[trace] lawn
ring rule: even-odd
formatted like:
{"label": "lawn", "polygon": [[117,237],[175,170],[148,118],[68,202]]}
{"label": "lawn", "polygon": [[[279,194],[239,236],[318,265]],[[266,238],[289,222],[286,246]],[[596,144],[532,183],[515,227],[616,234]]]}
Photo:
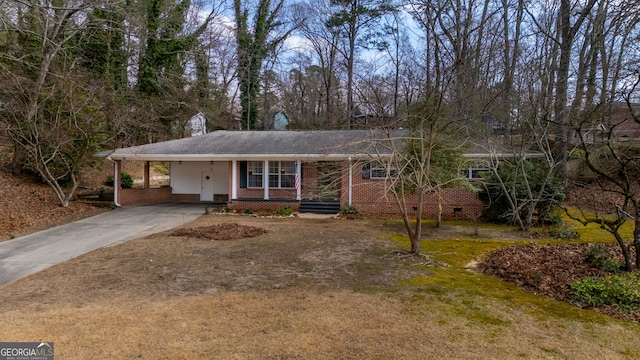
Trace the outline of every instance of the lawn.
{"label": "lawn", "polygon": [[640,335],[640,326],[527,292],[512,285],[467,269],[469,263],[502,246],[531,242],[509,228],[451,223],[436,231],[430,228],[422,247],[444,266],[432,267],[394,253],[409,246],[398,222],[377,220],[285,219],[242,216],[204,215],[186,228],[210,227],[230,223],[266,230],[257,236],[230,240],[211,240],[187,235],[173,236],[167,232],[105,248],[1,287],[0,334],[1,341],[54,341],[57,359],[416,359],[485,359],[504,358],[619,359],[640,357],[636,341]]}

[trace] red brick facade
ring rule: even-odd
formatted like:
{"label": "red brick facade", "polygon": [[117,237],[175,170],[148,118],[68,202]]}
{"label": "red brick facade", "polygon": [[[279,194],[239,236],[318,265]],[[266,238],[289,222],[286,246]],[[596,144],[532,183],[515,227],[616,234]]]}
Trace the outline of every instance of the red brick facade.
{"label": "red brick facade", "polygon": [[118,193],[120,199],[119,204],[123,206],[169,202],[173,201],[172,189],[169,187],[164,187],[160,188],[151,188],[135,189],[131,188],[127,189],[119,189]]}
{"label": "red brick facade", "polygon": [[[400,214],[396,201],[391,194],[387,194],[385,190],[385,181],[381,179],[363,179],[361,166],[353,166],[351,174],[351,205],[363,214],[388,215],[395,216]],[[299,208],[300,204],[296,197],[297,189],[289,188],[269,188],[268,200],[264,199],[264,188],[240,188],[240,174],[236,180],[237,199],[233,200],[230,195],[226,207],[238,211],[276,211],[281,207],[288,206],[296,212]],[[474,193],[462,188],[444,189],[441,195],[442,215],[444,219],[476,219],[481,213],[483,204]],[[199,202],[199,194],[171,194],[171,187],[156,189],[119,189],[120,205],[128,205],[175,201],[192,202]],[[313,199],[318,197],[318,171],[315,163],[302,163],[301,199]],[[349,175],[348,162],[341,162],[341,167],[336,184],[340,202],[343,206],[349,204]],[[423,213],[425,218],[435,218],[438,207],[438,199],[436,193],[430,193],[425,195],[423,203]],[[411,195],[407,201],[409,213],[414,213],[416,205],[416,195]],[[231,175],[230,170],[229,189],[229,194],[232,194]]]}
{"label": "red brick facade", "polygon": [[[366,214],[389,215],[396,215],[400,214],[397,202],[392,194],[386,191],[386,183],[384,179],[363,179],[361,166],[354,166],[352,174],[352,203],[359,212]],[[482,211],[483,204],[475,193],[463,188],[443,189],[441,195],[442,217],[446,219],[475,219],[479,217]],[[424,195],[423,202],[423,217],[428,218],[435,218],[438,210],[438,197],[436,193],[429,193]],[[408,214],[415,214],[417,203],[417,196],[414,194],[407,196],[406,202]],[[343,188],[348,188],[348,173],[342,175]],[[348,203],[348,192],[342,192],[341,201],[344,205]]]}

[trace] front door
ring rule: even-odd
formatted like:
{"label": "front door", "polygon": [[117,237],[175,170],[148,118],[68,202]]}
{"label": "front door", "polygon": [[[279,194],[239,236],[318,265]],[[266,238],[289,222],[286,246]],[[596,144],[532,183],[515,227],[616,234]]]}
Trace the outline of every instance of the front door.
{"label": "front door", "polygon": [[213,186],[214,182],[213,177],[213,171],[203,171],[201,174],[201,186],[200,201],[213,202],[214,196],[214,191]]}

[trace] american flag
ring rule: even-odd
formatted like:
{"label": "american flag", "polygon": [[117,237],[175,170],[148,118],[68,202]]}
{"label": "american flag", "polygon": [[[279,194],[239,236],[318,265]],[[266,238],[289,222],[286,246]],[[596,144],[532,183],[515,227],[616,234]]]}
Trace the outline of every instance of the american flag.
{"label": "american flag", "polygon": [[300,189],[300,179],[298,171],[298,165],[296,161],[295,167],[294,184],[296,190]]}

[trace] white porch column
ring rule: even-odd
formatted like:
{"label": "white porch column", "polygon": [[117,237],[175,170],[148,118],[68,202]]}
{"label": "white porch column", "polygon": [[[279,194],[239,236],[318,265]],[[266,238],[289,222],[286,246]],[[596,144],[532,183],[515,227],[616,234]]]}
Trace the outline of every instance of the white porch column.
{"label": "white porch column", "polygon": [[263,164],[263,179],[264,195],[264,199],[267,200],[269,199],[269,161],[265,160]]}
{"label": "white porch column", "polygon": [[238,174],[237,167],[237,160],[233,160],[232,163],[231,184],[232,188],[231,189],[231,199],[236,201],[237,197]]}
{"label": "white porch column", "polygon": [[351,157],[349,157],[348,165],[349,169],[348,174],[348,205],[352,207],[352,197],[353,177],[353,166]]}
{"label": "white porch column", "polygon": [[302,174],[301,163],[300,159],[296,161],[295,170],[295,175],[298,185],[296,188],[296,200],[301,200]]}

